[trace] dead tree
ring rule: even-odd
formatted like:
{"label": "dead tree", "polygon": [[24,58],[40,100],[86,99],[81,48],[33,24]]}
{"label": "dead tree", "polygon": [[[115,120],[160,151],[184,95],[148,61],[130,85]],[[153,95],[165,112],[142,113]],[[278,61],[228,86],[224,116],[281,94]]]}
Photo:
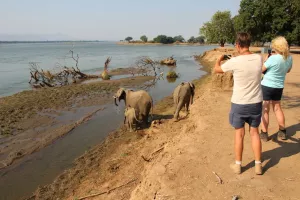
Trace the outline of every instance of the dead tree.
{"label": "dead tree", "polygon": [[153,80],[147,82],[141,86],[141,88],[147,90],[155,86],[158,81],[162,79],[163,79],[163,72],[162,72],[158,61],[155,61],[151,59],[148,57],[142,57],[136,61],[136,69],[137,73],[142,75],[145,76],[152,76],[154,77]]}
{"label": "dead tree", "polygon": [[93,78],[99,78],[99,76],[95,75],[89,75],[82,72],[80,70],[78,66],[79,62],[79,55],[74,56],[74,51],[70,50],[72,61],[73,59],[75,63],[75,67],[71,67],[63,66],[60,63],[56,63],[56,67],[58,67],[60,71],[56,72],[52,72],[48,70],[44,70],[40,68],[38,63],[36,62],[31,62],[29,63],[30,69],[30,78],[29,83],[35,88],[45,87],[45,86],[49,87],[53,87],[62,86],[70,84],[70,79],[72,84],[77,82],[77,80]]}

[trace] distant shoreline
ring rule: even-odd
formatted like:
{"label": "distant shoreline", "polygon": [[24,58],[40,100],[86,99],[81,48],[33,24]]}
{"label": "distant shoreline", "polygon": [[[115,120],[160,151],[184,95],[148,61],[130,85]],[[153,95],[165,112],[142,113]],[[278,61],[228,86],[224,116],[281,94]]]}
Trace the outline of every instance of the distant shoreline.
{"label": "distant shoreline", "polygon": [[74,42],[78,43],[81,42],[79,43],[90,42],[110,42],[108,41],[91,40],[60,40],[58,41],[0,41],[0,44],[11,44],[26,43],[67,43]]}
{"label": "distant shoreline", "polygon": [[208,44],[192,43],[176,43],[166,44],[158,43],[142,42],[118,42],[115,44],[119,45],[123,45],[138,46],[156,46],[160,45],[169,46],[174,46],[178,45],[183,46],[201,46],[214,45],[216,44]]}

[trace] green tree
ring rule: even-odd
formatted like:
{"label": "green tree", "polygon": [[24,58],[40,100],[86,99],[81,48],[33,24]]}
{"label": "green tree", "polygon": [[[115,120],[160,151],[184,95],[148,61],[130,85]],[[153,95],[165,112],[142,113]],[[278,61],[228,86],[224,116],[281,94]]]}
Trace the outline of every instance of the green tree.
{"label": "green tree", "polygon": [[144,42],[147,42],[148,40],[148,38],[144,35],[139,38]]}
{"label": "green tree", "polygon": [[199,37],[195,38],[195,42],[197,43],[204,44],[205,42],[205,37],[203,36],[197,36]]}
{"label": "green tree", "polygon": [[194,36],[193,36],[189,38],[187,42],[190,43],[197,43],[204,44],[205,42],[205,37],[203,36],[199,36],[195,38]]}
{"label": "green tree", "polygon": [[261,43],[269,42],[275,37],[279,35],[286,37],[289,43],[300,44],[300,0],[273,0],[272,2],[269,0],[241,0],[239,14],[233,18],[235,31],[238,32],[242,31],[247,32],[251,34],[252,38],[255,42],[263,42]]}
{"label": "green tree", "polygon": [[217,11],[213,16],[211,20],[211,21],[205,23],[200,29],[200,34],[205,36],[206,37],[208,42],[213,43],[218,43],[223,47],[226,42],[231,42],[231,41],[234,36],[234,31],[233,22],[231,18],[231,14],[230,11],[226,11],[222,12],[221,11]]}
{"label": "green tree", "polygon": [[158,35],[157,37],[153,39],[155,43],[156,41],[156,43],[169,44],[174,43],[174,39],[171,37],[169,37],[165,35]]}
{"label": "green tree", "polygon": [[175,42],[184,42],[185,40],[182,35],[178,35],[180,36],[176,36],[173,38]]}
{"label": "green tree", "polygon": [[191,36],[188,40],[187,42],[190,43],[196,43],[196,40],[194,36]]}
{"label": "green tree", "polygon": [[133,40],[133,38],[129,36],[124,39],[129,42],[132,40]]}

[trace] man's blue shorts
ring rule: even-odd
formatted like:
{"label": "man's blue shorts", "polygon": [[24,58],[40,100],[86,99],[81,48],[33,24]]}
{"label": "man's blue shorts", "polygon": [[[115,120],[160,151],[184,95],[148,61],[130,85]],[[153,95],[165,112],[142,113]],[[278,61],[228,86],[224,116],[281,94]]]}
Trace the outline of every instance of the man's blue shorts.
{"label": "man's blue shorts", "polygon": [[245,123],[248,123],[249,125],[250,126],[256,128],[260,125],[261,121],[262,113],[262,102],[258,103],[252,104],[236,104],[232,103],[231,105],[231,109],[229,117],[230,124],[235,128],[240,128],[244,127]]}

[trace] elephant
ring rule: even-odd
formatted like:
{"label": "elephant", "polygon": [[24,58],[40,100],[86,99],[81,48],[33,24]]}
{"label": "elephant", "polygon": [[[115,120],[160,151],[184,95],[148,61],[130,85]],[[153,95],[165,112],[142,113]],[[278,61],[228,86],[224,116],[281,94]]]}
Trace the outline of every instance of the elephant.
{"label": "elephant", "polygon": [[116,101],[118,98],[118,101],[124,100],[126,108],[127,107],[131,107],[135,109],[137,117],[137,119],[141,121],[146,125],[148,124],[148,119],[151,108],[152,108],[152,114],[153,112],[153,101],[151,97],[147,92],[143,90],[135,91],[122,88],[120,88],[116,93],[114,97],[114,101],[116,106],[118,106],[117,102]]}
{"label": "elephant", "polygon": [[126,107],[124,113],[124,124],[126,123],[128,126],[131,133],[133,129],[132,128],[134,124],[136,129],[137,122],[142,122],[138,120],[136,116],[136,112],[134,108],[129,106],[130,107]]}
{"label": "elephant", "polygon": [[173,93],[173,97],[175,106],[175,112],[174,117],[177,122],[178,119],[180,110],[181,110],[184,105],[185,107],[187,112],[189,112],[189,105],[192,104],[193,104],[193,100],[195,92],[195,86],[193,83],[187,82],[182,82],[182,83],[178,85],[175,89]]}

